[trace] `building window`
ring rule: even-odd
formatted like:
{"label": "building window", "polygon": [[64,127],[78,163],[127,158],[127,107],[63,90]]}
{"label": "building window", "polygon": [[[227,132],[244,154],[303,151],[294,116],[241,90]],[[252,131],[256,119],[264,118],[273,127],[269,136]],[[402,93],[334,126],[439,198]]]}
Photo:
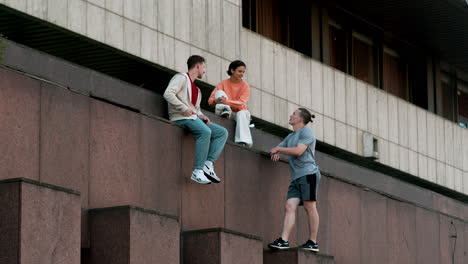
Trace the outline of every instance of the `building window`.
{"label": "building window", "polygon": [[442,116],[452,121],[455,121],[455,117],[454,112],[455,108],[454,95],[455,88],[454,90],[454,81],[449,75],[443,74],[442,73],[441,79],[442,101]]}
{"label": "building window", "polygon": [[256,18],[257,20],[256,11],[256,0],[242,0],[242,13],[243,11],[242,17],[242,21],[243,27],[250,29],[253,31],[257,31],[256,26]]}
{"label": "building window", "polygon": [[345,30],[338,24],[332,21],[329,21],[329,42],[330,66],[335,68],[344,72],[348,72],[347,69],[347,53],[346,34]]}
{"label": "building window", "polygon": [[458,122],[466,128],[468,125],[468,83],[467,83],[460,81],[457,84],[457,95],[458,115]]}
{"label": "building window", "polygon": [[361,80],[370,84],[374,84],[374,45],[372,39],[358,33],[353,32],[352,37],[352,75]]}
{"label": "building window", "polygon": [[243,26],[264,36],[307,55],[311,56],[312,52],[312,2],[305,0],[295,1],[293,5],[289,2],[280,0],[243,0],[242,16]]}
{"label": "building window", "polygon": [[407,63],[401,58],[397,52],[384,46],[383,53],[383,79],[382,88],[386,91],[390,93],[406,100],[410,99],[409,98],[408,87],[407,79],[408,67]]}

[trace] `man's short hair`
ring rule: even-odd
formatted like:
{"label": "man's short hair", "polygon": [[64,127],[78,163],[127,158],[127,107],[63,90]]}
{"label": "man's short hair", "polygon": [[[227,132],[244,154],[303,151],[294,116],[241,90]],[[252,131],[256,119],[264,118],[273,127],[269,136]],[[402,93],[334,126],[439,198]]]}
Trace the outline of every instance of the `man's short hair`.
{"label": "man's short hair", "polygon": [[187,61],[188,70],[192,69],[196,64],[200,63],[204,63],[205,61],[205,59],[201,56],[197,55],[193,55],[189,57]]}

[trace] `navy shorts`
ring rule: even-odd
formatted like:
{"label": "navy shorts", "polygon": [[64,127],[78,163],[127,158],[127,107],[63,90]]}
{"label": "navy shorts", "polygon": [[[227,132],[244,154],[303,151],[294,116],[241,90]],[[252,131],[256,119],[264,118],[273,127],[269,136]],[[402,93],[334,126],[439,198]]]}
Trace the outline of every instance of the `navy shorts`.
{"label": "navy shorts", "polygon": [[294,198],[298,198],[301,200],[300,205],[303,205],[303,201],[317,201],[317,196],[319,183],[320,179],[320,173],[316,173],[314,174],[309,174],[292,181],[290,185],[288,190],[287,199]]}

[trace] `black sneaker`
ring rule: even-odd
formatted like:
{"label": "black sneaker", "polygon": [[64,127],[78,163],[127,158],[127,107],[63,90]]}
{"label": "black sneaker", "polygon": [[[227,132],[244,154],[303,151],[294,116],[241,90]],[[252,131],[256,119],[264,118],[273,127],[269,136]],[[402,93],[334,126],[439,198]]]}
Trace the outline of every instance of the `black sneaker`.
{"label": "black sneaker", "polygon": [[268,247],[272,249],[285,249],[289,248],[289,244],[286,240],[285,242],[281,237],[277,239],[272,243],[268,244]]}
{"label": "black sneaker", "polygon": [[302,249],[318,252],[319,251],[319,247],[317,243],[313,242],[312,240],[308,240],[306,243],[298,247]]}

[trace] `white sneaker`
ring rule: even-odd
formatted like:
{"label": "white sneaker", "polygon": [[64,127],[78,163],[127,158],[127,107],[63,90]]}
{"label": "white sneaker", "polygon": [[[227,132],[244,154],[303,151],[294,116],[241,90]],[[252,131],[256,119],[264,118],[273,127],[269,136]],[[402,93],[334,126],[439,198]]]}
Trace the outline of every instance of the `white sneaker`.
{"label": "white sneaker", "polygon": [[204,171],[202,170],[196,169],[192,172],[191,179],[192,180],[200,184],[209,184],[212,182],[204,175]]}
{"label": "white sneaker", "polygon": [[221,112],[220,116],[226,118],[228,118],[230,116],[230,112],[228,108],[224,108]]}
{"label": "white sneaker", "polygon": [[206,176],[211,182],[215,183],[219,183],[221,180],[216,174],[214,171],[213,167],[208,165],[207,166],[206,162],[203,168],[203,171]]}

